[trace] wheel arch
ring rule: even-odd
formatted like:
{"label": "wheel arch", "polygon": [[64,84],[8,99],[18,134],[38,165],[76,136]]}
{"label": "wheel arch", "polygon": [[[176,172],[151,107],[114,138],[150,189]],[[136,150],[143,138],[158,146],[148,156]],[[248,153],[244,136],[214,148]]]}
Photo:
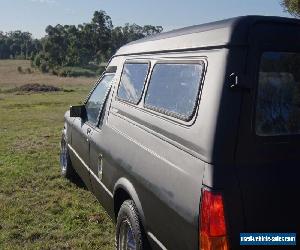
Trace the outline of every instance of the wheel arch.
{"label": "wheel arch", "polygon": [[142,225],[145,231],[146,229],[146,225],[145,218],[141,203],[137,193],[132,183],[127,179],[123,177],[116,182],[116,183],[114,187],[113,195],[114,203],[114,213],[115,217],[114,219],[116,220],[118,213],[119,210],[123,202],[128,199],[132,199],[135,204],[135,205],[140,216],[141,221]]}

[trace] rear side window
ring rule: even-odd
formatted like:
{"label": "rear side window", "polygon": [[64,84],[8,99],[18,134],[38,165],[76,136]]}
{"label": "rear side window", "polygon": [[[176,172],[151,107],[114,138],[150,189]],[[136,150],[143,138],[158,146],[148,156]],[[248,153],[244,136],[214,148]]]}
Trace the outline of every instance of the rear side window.
{"label": "rear side window", "polygon": [[287,135],[300,133],[300,53],[274,52],[266,52],[262,54],[259,75],[258,91],[257,95],[256,116],[255,126],[257,135],[264,136]]}
{"label": "rear side window", "polygon": [[118,98],[132,103],[137,104],[141,98],[148,71],[149,65],[148,63],[125,63],[124,66],[118,91],[118,95],[117,93]]}
{"label": "rear side window", "polygon": [[202,74],[203,73],[204,63],[196,64],[185,64],[159,63],[154,66],[145,99],[145,106],[156,111],[184,120],[189,120],[192,118],[196,105],[199,93]]}

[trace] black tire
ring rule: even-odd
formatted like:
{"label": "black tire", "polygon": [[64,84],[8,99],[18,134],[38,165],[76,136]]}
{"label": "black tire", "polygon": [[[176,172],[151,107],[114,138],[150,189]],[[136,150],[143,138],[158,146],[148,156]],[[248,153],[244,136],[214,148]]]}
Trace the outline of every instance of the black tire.
{"label": "black tire", "polygon": [[66,141],[64,136],[63,135],[61,142],[60,161],[61,172],[61,176],[70,180],[76,180],[79,178],[76,172],[73,167],[70,159],[69,152]]}
{"label": "black tire", "polygon": [[[121,206],[121,207],[118,214],[116,228],[115,245],[117,250],[121,250],[125,248],[122,247],[122,241],[124,244],[123,238],[124,240],[124,232],[126,232],[123,228],[124,226],[124,222],[129,227],[132,233],[131,235],[133,236],[135,248],[132,248],[132,249],[141,250],[145,249],[146,243],[138,212],[134,203],[132,200],[126,200]],[[126,239],[130,238],[132,238],[128,236],[130,233],[127,232],[127,237]],[[132,246],[133,244],[126,243]],[[130,247],[128,248],[131,249]]]}

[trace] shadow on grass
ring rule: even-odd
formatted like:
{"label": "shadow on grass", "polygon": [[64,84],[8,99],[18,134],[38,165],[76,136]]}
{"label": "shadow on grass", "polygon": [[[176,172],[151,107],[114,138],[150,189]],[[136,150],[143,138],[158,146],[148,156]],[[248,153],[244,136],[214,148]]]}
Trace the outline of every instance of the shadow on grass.
{"label": "shadow on grass", "polygon": [[76,175],[75,175],[71,177],[69,177],[69,181],[76,185],[79,188],[86,190],[88,190],[87,187],[83,181],[77,173]]}

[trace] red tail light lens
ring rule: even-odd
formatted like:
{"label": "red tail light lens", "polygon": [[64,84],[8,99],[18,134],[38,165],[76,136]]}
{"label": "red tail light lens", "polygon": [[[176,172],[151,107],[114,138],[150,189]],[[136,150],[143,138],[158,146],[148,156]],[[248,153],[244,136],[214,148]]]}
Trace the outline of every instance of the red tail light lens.
{"label": "red tail light lens", "polygon": [[200,238],[200,245],[199,249],[204,250],[213,250],[217,249],[228,250],[228,244],[227,240],[225,219],[224,212],[223,199],[221,194],[213,193],[207,190],[203,190],[202,195],[202,200],[200,208],[200,224],[199,228]]}

